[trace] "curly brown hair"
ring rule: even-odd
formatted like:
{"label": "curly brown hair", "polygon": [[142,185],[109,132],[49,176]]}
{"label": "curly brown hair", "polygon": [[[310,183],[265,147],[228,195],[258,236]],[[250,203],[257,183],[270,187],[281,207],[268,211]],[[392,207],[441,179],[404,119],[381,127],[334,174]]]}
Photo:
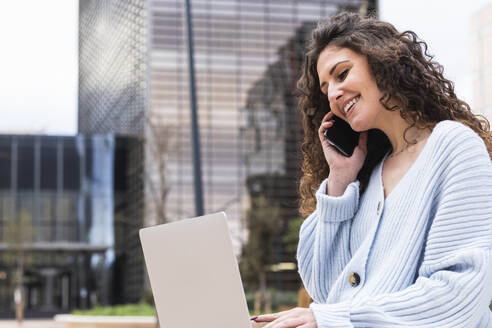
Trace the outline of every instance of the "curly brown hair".
{"label": "curly brown hair", "polygon": [[[344,13],[336,15],[326,21],[319,23],[312,33],[312,38],[303,65],[302,75],[296,85],[300,94],[299,105],[304,132],[304,139],[301,145],[303,159],[300,186],[300,212],[304,217],[314,211],[316,204],[315,193],[321,183],[329,174],[329,168],[324,156],[317,132],[323,118],[330,109],[327,97],[321,93],[317,71],[317,63],[319,55],[328,45],[347,48],[365,56],[378,87],[383,94],[380,101],[386,110],[398,110],[401,116],[411,127],[428,128],[432,129],[438,121],[449,120],[459,121],[474,130],[484,141],[490,156],[492,159],[492,136],[488,120],[483,115],[474,115],[467,103],[457,98],[453,83],[443,76],[443,67],[428,54],[426,43],[418,39],[417,35],[411,31],[399,32],[390,24],[370,17],[365,19],[354,13]],[[360,193],[364,192],[373,169],[391,148],[389,140],[381,130],[368,130],[368,152],[364,164],[357,177],[361,184]],[[388,106],[390,99],[401,106]]]}

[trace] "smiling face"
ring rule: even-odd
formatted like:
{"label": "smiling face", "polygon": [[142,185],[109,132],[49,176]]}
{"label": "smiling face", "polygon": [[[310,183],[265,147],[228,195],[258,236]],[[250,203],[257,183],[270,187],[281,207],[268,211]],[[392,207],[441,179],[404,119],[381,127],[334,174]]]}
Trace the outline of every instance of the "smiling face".
{"label": "smiling face", "polygon": [[378,88],[375,80],[370,70],[366,57],[355,52],[347,48],[342,48],[334,46],[327,46],[320,54],[317,64],[317,71],[319,78],[321,90],[328,98],[331,110],[335,115],[348,122],[353,130],[360,132],[375,128],[381,129],[385,121],[391,112],[387,111],[379,101],[383,94]]}

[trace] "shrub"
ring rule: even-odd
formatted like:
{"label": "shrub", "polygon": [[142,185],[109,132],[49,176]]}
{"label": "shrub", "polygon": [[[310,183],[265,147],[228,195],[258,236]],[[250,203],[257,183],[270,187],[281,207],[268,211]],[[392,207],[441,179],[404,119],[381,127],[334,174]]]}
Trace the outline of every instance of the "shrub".
{"label": "shrub", "polygon": [[106,316],[155,316],[155,309],[151,305],[145,304],[127,304],[127,305],[105,306],[107,307],[97,306],[90,310],[75,310],[71,313],[75,315]]}
{"label": "shrub", "polygon": [[[272,311],[275,312],[279,310],[279,306],[287,306],[296,307],[298,299],[298,291],[285,291],[273,289],[269,289],[266,291],[272,295]],[[245,293],[246,295],[246,299],[248,307],[251,313],[254,309],[254,295],[257,290],[249,290]]]}

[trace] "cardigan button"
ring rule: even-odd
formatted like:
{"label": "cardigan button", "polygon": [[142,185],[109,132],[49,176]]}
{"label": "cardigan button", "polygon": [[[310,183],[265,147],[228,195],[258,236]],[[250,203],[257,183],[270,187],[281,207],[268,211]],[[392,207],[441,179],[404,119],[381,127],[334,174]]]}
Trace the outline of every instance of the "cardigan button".
{"label": "cardigan button", "polygon": [[382,204],[381,200],[378,204],[377,211],[378,216],[381,212]]}
{"label": "cardigan button", "polygon": [[349,276],[349,282],[353,287],[357,287],[360,283],[360,277],[356,272],[352,272]]}

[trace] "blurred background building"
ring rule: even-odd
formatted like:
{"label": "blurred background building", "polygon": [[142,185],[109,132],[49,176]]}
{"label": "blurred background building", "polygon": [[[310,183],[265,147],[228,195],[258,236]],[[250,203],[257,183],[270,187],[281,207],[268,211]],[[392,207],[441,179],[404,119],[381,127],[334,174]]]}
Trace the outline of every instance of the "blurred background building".
{"label": "blurred background building", "polygon": [[[245,214],[251,205],[251,197],[262,195],[280,209],[281,223],[271,263],[294,262],[294,254],[285,250],[281,237],[290,220],[298,217],[297,180],[300,162],[298,147],[301,135],[294,94],[305,44],[316,22],[341,10],[375,12],[375,1],[345,0],[320,1],[316,0],[302,1],[290,0],[279,2],[264,0],[194,0],[192,6],[198,111],[201,146],[205,212],[226,211],[237,255],[246,240]],[[129,202],[121,212],[120,220],[126,228],[116,235],[116,267],[125,272],[120,285],[122,300],[132,303],[141,299],[145,282],[144,266],[137,231],[141,227],[195,216],[193,169],[184,0],[141,1],[101,1],[81,0],[79,10],[79,133],[88,134],[109,132],[130,137],[129,155],[126,163]],[[268,278],[270,287],[298,289],[299,281],[295,266],[284,272],[270,272]]]}
{"label": "blurred background building", "polygon": [[137,302],[141,300],[145,277],[143,271],[144,264],[137,230],[144,226],[145,209],[144,194],[144,160],[144,132],[147,108],[149,103],[148,82],[148,30],[146,1],[141,0],[123,1],[92,1],[80,0],[79,5],[79,65],[78,132],[89,135],[111,132],[116,135],[127,137],[128,152],[124,162],[125,172],[122,178],[126,180],[126,193],[116,200],[115,207],[117,214],[118,228],[115,238],[115,263],[119,276],[116,288],[118,292],[117,303]]}
{"label": "blurred background building", "polygon": [[0,316],[7,316],[14,311],[14,290],[18,282],[17,271],[21,265],[24,272],[23,283],[27,316],[44,316],[76,308],[86,308],[97,303],[107,304],[113,301],[118,291],[114,287],[114,250],[115,202],[120,199],[125,187],[123,160],[127,152],[125,139],[107,135],[65,137],[26,135],[0,135]]}

